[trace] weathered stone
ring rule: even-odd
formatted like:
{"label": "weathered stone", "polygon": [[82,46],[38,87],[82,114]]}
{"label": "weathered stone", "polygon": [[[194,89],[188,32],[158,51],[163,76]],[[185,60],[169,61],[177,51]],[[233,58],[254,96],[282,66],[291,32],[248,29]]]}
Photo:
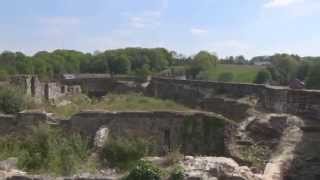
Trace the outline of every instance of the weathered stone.
{"label": "weathered stone", "polygon": [[184,172],[186,179],[195,179],[206,180],[213,179],[236,180],[261,180],[261,175],[256,174],[252,173],[248,167],[242,167],[238,165],[235,161],[229,158],[219,157],[194,157],[188,156],[179,164],[184,168]]}
{"label": "weathered stone", "polygon": [[101,127],[97,132],[94,139],[94,144],[97,149],[99,149],[103,147],[106,143],[108,139],[109,134],[109,130],[108,127]]}

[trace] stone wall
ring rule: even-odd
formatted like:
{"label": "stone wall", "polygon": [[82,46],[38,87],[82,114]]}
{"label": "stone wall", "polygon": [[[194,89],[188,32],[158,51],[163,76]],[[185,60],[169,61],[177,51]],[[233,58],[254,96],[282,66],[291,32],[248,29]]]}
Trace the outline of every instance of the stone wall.
{"label": "stone wall", "polygon": [[[93,142],[94,137],[97,131],[102,127],[108,127],[111,137],[140,137],[154,143],[156,154],[162,154],[171,149],[180,148],[182,152],[191,155],[197,154],[204,155],[212,155],[216,156],[225,154],[225,139],[228,139],[225,135],[229,128],[233,127],[233,123],[225,118],[214,113],[192,112],[116,112],[90,111],[76,114],[71,119],[58,121],[55,125],[66,129],[66,131],[74,132],[78,132],[87,137]],[[2,136],[14,133],[30,133],[31,127],[40,123],[49,122],[54,122],[47,113],[35,112],[26,112],[15,115],[0,115],[0,134]]]}
{"label": "stone wall", "polygon": [[62,76],[61,83],[65,85],[77,85],[81,86],[82,91],[90,96],[96,96],[98,97],[106,95],[107,93],[114,92],[118,93],[121,92],[133,92],[142,91],[141,87],[140,86],[141,84],[144,80],[140,78],[129,76],[119,75],[111,77],[110,75],[106,74],[66,74]]}
{"label": "stone wall", "polygon": [[[202,104],[222,94],[239,98],[245,96],[256,96],[259,100],[259,104],[266,110],[279,113],[286,113],[304,116],[313,119],[320,119],[320,91],[314,90],[297,90],[281,87],[277,87],[253,84],[228,83],[204,81],[182,80],[154,77],[151,82],[148,88],[148,95],[154,96],[166,99],[172,99],[178,102],[194,107],[201,107]],[[212,109],[206,109],[214,112],[219,107],[212,107]],[[230,112],[226,112],[225,114],[230,114]]]}
{"label": "stone wall", "polygon": [[40,82],[37,76],[33,75],[17,75],[10,78],[10,84],[20,87],[24,92],[27,95],[32,97],[36,100],[40,101],[44,99],[48,101],[53,102],[59,99],[68,95],[72,95],[81,93],[81,87],[78,85],[63,85],[57,82]]}

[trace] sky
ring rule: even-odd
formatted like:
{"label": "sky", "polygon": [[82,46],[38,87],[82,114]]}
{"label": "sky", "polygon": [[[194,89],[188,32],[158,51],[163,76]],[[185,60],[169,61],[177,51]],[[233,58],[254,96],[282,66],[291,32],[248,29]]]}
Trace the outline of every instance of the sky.
{"label": "sky", "polygon": [[187,55],[191,55],[203,50],[217,53],[220,57],[235,55],[244,55],[249,58],[260,55],[271,55],[275,53],[291,53],[303,56],[320,56],[320,0],[0,0],[0,50],[20,51],[30,55],[42,50],[51,51],[55,49],[72,49],[86,52],[103,51],[107,49],[112,49],[128,47],[163,47]]}

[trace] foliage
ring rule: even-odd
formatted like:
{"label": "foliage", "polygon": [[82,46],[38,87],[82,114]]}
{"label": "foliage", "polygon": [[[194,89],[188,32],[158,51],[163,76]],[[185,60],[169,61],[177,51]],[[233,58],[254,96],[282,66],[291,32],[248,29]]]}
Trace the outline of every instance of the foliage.
{"label": "foliage", "polygon": [[289,55],[285,54],[277,54],[271,57],[271,67],[269,67],[273,70],[269,71],[272,73],[272,78],[273,80],[277,80],[280,84],[281,85],[288,85],[289,81],[294,78],[298,65],[298,61],[296,57],[294,56]]}
{"label": "foliage", "polygon": [[264,70],[260,70],[257,75],[255,80],[254,83],[259,84],[264,84],[270,81],[271,79],[271,75],[269,71],[262,69]]}
{"label": "foliage", "polygon": [[169,152],[166,156],[166,164],[169,165],[174,165],[176,164],[183,159],[184,156],[183,155],[182,153],[181,155],[180,148],[174,148],[173,150]]}
{"label": "foliage", "polygon": [[252,145],[248,147],[247,146],[241,147],[240,148],[240,153],[242,160],[244,160],[246,162],[251,163],[252,166],[262,169],[264,167],[265,163],[269,158],[270,153],[271,155],[271,149],[266,146],[255,144]]}
{"label": "foliage", "polygon": [[169,66],[173,65],[173,55],[167,50],[163,48],[145,49],[147,48],[125,48],[127,49],[108,50],[104,52],[92,54],[87,53],[87,54],[81,52],[70,50],[56,50],[52,52],[41,51],[32,56],[27,56],[19,52],[12,52],[6,51],[0,54],[0,68],[9,74],[35,74],[39,75],[41,79],[49,79],[57,77],[60,73],[99,73],[122,74],[126,74],[131,71],[136,72],[142,69],[152,72],[158,72],[165,69]]}
{"label": "foliage", "polygon": [[198,74],[202,71],[206,71],[207,70],[211,67],[215,67],[218,59],[215,55],[211,54],[208,52],[204,51],[200,51],[193,59],[193,60],[190,64],[187,70],[187,75],[192,78],[195,79]]}
{"label": "foliage", "polygon": [[311,68],[310,72],[307,77],[306,82],[306,87],[310,89],[320,89],[320,63],[315,63],[315,65]]}
{"label": "foliage", "polygon": [[8,72],[4,69],[0,69],[0,81],[6,81],[7,80],[9,76]]}
{"label": "foliage", "polygon": [[10,157],[18,157],[18,167],[24,170],[39,173],[51,173],[57,175],[69,175],[83,168],[82,166],[87,159],[88,155],[88,145],[87,141],[77,134],[66,136],[63,132],[56,129],[52,129],[45,125],[39,125],[38,127],[34,127],[33,132],[27,136],[23,138],[6,137],[0,140],[0,157],[3,159]]}
{"label": "foliage", "polygon": [[234,77],[233,73],[229,72],[223,72],[225,73],[221,73],[218,78],[218,81],[223,82],[229,82],[233,81]]}
{"label": "foliage", "polygon": [[112,167],[121,168],[119,169],[125,170],[130,168],[134,166],[142,157],[148,153],[149,147],[148,142],[142,139],[135,138],[135,139],[116,138],[111,140],[105,144],[100,155],[101,159],[105,162],[106,162]]}
{"label": "foliage", "polygon": [[2,87],[0,90],[0,112],[7,113],[7,114],[16,113],[22,111],[26,105],[26,100],[23,94],[19,89],[12,87]]}
{"label": "foliage", "polygon": [[160,180],[161,178],[162,173],[160,169],[154,166],[150,163],[146,161],[139,161],[135,168],[131,170],[129,174],[126,178],[126,180]]}
{"label": "foliage", "polygon": [[184,178],[184,171],[182,167],[178,166],[176,167],[175,167],[173,171],[172,171],[170,175],[169,180],[183,180]]}

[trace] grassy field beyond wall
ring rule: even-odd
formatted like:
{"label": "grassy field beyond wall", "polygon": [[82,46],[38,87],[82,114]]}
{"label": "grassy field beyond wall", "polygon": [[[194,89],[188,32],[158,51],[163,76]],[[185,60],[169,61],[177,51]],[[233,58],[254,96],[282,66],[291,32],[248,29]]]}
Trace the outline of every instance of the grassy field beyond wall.
{"label": "grassy field beyond wall", "polygon": [[234,76],[233,82],[248,83],[252,83],[254,80],[258,71],[264,68],[265,67],[260,66],[248,65],[244,65],[224,64],[218,64],[217,67],[213,67],[209,70],[208,75],[208,79],[211,80],[218,80],[219,75],[220,75],[223,73],[231,72]]}

